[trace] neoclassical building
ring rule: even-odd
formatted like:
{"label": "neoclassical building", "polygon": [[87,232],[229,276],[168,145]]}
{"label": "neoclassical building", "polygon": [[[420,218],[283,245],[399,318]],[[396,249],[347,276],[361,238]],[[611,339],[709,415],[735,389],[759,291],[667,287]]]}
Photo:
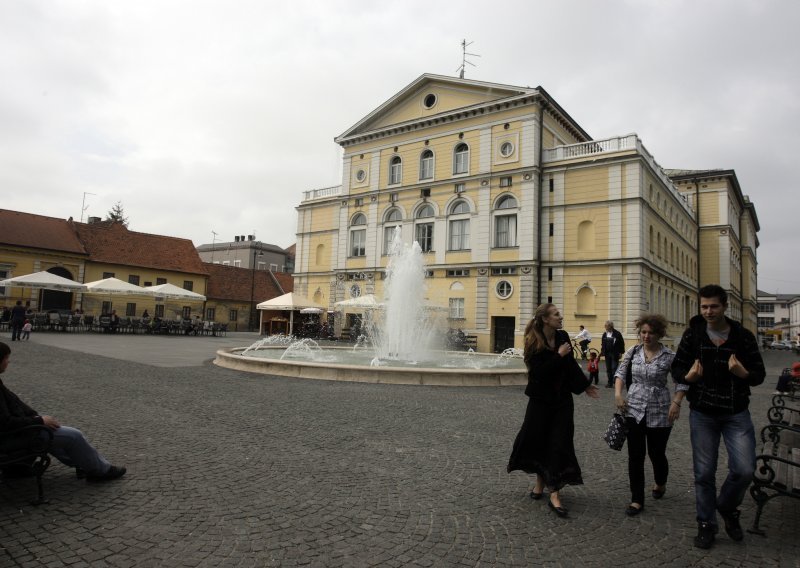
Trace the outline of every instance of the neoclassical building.
{"label": "neoclassical building", "polygon": [[[562,307],[567,331],[576,332],[580,323],[598,336],[608,318],[627,336],[633,336],[633,321],[644,311],[656,311],[668,317],[671,336],[678,336],[697,309],[696,292],[699,282],[716,273],[700,266],[698,259],[711,263],[712,255],[697,254],[704,242],[698,229],[697,192],[688,182],[681,189],[657,163],[634,133],[595,141],[545,90],[424,74],[335,139],[344,149],[342,185],[305,192],[298,210],[295,291],[328,306],[362,293],[382,297],[389,238],[399,225],[405,243],[419,242],[427,262],[426,295],[431,303],[449,308],[450,324],[478,337],[479,351],[497,351],[522,344],[522,333],[537,304],[550,301]],[[754,271],[757,222],[752,204],[737,203],[736,213],[750,219],[746,238],[730,239]],[[755,286],[730,283],[740,313],[745,302],[755,302]],[[719,223],[737,223],[730,215]],[[715,262],[728,261],[717,254]],[[740,235],[741,217],[735,232]]]}

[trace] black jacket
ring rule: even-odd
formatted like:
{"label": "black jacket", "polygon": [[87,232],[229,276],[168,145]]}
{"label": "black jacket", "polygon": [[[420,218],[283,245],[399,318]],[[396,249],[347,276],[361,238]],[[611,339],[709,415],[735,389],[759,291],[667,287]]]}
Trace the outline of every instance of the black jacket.
{"label": "black jacket", "polygon": [[618,330],[614,329],[611,338],[607,337],[606,331],[603,332],[601,342],[601,356],[605,356],[607,359],[612,358],[619,360],[625,352],[625,344],[622,335]]}
{"label": "black jacket", "polygon": [[0,379],[0,432],[5,432],[18,429],[26,426],[43,424],[43,419],[31,408],[22,401],[2,383]]}
{"label": "black jacket", "polygon": [[555,337],[555,350],[544,349],[540,351],[530,353],[526,360],[528,368],[528,384],[525,390],[527,396],[553,402],[566,397],[571,397],[571,393],[582,394],[590,384],[588,379],[576,361],[572,350],[564,357],[559,356],[557,352],[560,345],[564,343],[572,343],[569,336],[564,330],[557,330]]}
{"label": "black jacket", "polygon": [[[674,382],[691,385],[687,394],[691,409],[705,413],[718,415],[735,414],[746,410],[749,405],[750,387],[763,383],[766,373],[763,361],[754,335],[739,323],[726,318],[731,328],[727,341],[720,346],[713,345],[707,334],[707,324],[704,318],[699,315],[692,318],[688,329],[684,332],[677,350],[671,369]],[[729,371],[728,364],[730,358],[733,354],[750,374],[744,379],[739,379]],[[703,367],[703,375],[696,383],[689,383],[684,379],[697,358]]]}

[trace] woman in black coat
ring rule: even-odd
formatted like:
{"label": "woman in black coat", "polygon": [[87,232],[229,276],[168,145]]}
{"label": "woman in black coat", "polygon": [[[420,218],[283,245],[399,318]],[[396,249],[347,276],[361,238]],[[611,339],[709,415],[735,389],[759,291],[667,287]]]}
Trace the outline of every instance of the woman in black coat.
{"label": "woman in black coat", "polygon": [[572,395],[584,393],[593,398],[599,398],[599,391],[587,378],[575,360],[569,335],[562,330],[563,318],[557,307],[552,304],[543,304],[537,308],[535,315],[526,328],[524,354],[528,372],[528,383],[525,392],[529,400],[523,425],[515,440],[507,471],[520,470],[530,474],[536,474],[536,483],[530,495],[533,500],[541,499],[546,486],[549,491],[548,507],[561,517],[568,516],[568,511],[561,503],[559,491],[566,484],[578,485],[583,483],[581,471],[575,455],[573,440],[574,431]]}

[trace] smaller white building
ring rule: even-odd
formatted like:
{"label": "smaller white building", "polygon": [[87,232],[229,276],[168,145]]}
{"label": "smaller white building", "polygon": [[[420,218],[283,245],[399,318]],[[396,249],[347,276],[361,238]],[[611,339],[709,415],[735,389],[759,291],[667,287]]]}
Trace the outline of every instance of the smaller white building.
{"label": "smaller white building", "polygon": [[800,294],[773,294],[759,290],[757,294],[758,310],[758,338],[761,343],[770,343],[775,340],[790,340],[797,344],[800,339]]}

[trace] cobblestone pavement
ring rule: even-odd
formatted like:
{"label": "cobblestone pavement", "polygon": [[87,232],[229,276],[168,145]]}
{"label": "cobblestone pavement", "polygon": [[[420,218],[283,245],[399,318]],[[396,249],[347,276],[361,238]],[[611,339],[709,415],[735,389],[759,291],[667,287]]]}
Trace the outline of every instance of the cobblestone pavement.
{"label": "cobblestone pavement", "polygon": [[[609,451],[600,438],[614,408],[610,390],[602,389],[600,401],[576,398],[576,446],[586,485],[566,488],[562,496],[571,518],[563,520],[527,496],[528,476],[504,471],[511,445],[526,410],[522,388],[453,388],[303,381],[241,373],[209,365],[215,345],[210,341],[208,353],[184,366],[163,367],[123,360],[108,347],[103,357],[32,341],[12,344],[12,362],[2,380],[32,405],[83,431],[112,462],[128,466],[128,475],[119,481],[94,486],[76,479],[72,471],[56,461],[47,472],[44,486],[51,503],[35,508],[26,503],[34,493],[33,480],[16,480],[0,487],[0,567],[215,566],[800,566],[798,500],[783,498],[768,503],[763,522],[768,538],[749,535],[739,544],[721,534],[710,552],[693,548],[694,504],[686,413],[677,424],[669,444],[671,475],[666,496],[659,502],[649,500],[642,515],[628,519],[623,512],[629,498],[625,453]],[[763,425],[779,369],[792,360],[789,354],[769,353],[769,379],[754,393],[752,409],[757,426]],[[752,523],[754,508],[748,493],[743,509],[743,524]],[[115,344],[129,353],[137,336]]]}

